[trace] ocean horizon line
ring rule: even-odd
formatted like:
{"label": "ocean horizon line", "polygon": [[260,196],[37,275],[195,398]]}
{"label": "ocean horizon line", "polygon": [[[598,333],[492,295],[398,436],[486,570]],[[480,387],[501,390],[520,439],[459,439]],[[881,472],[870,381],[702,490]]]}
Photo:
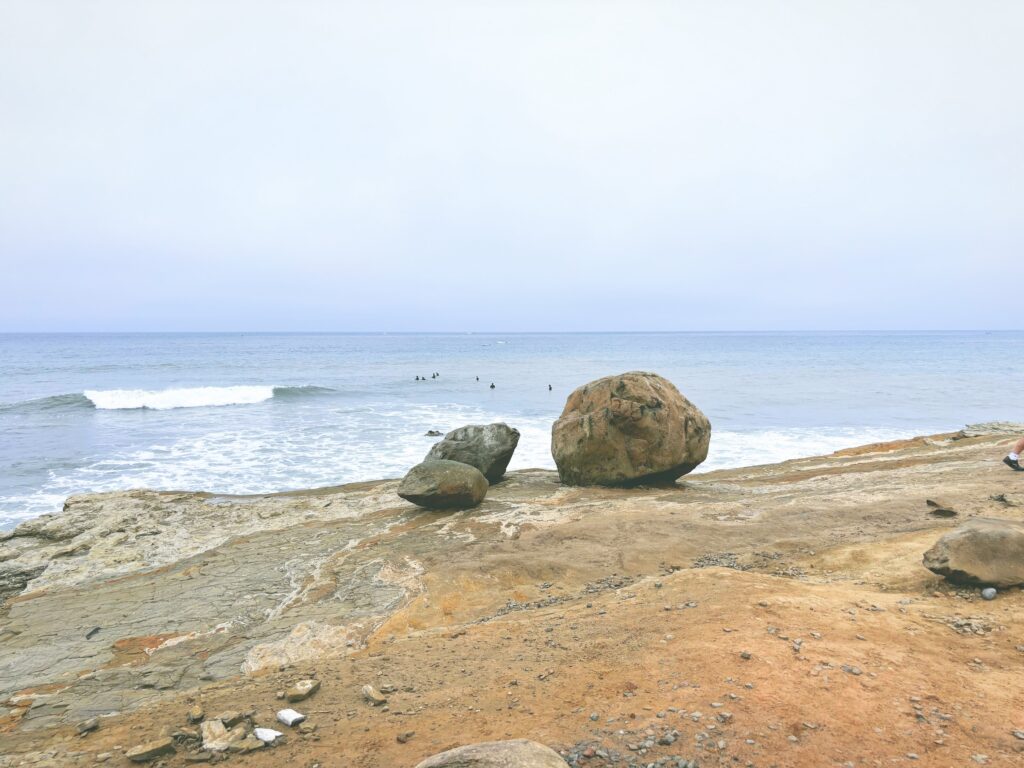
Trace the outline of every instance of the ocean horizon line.
{"label": "ocean horizon line", "polygon": [[565,331],[560,330],[526,331],[480,330],[454,331],[427,330],[421,331],[402,330],[388,331],[284,330],[150,330],[132,331],[105,330],[89,331],[0,331],[0,337],[57,336],[219,336],[235,335],[244,336],[368,336],[372,337],[389,336],[472,336],[615,335],[780,335],[804,334],[853,335],[884,334],[987,334],[1024,332],[1024,328],[920,328],[838,329],[760,329],[670,330],[587,330]]}

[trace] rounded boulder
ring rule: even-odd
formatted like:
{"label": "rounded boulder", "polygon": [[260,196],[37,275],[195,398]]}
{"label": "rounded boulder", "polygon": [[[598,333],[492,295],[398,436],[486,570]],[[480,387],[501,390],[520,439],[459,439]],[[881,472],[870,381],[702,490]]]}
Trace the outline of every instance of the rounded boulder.
{"label": "rounded boulder", "polygon": [[495,423],[486,425],[469,425],[453,430],[431,448],[425,460],[448,460],[461,462],[476,467],[491,484],[501,480],[517,446],[520,436],[519,431],[503,423]]}
{"label": "rounded boulder", "polygon": [[399,496],[421,507],[432,509],[462,509],[474,507],[481,503],[486,495],[489,485],[483,474],[476,468],[464,463],[446,460],[427,460],[413,467],[402,480],[397,490]]}
{"label": "rounded boulder", "polygon": [[1024,522],[980,517],[971,519],[943,536],[923,555],[923,563],[928,569],[952,582],[1004,588],[1024,584]]}
{"label": "rounded boulder", "polygon": [[434,755],[419,763],[415,768],[566,768],[566,762],[553,750],[539,743],[524,739],[474,744],[456,748]]}
{"label": "rounded boulder", "polygon": [[633,485],[648,482],[670,482],[691,471],[706,459],[710,442],[711,426],[707,417],[668,380],[651,372],[629,372],[596,380],[578,388],[569,397],[561,415],[552,428],[552,453],[562,482],[571,485]]}

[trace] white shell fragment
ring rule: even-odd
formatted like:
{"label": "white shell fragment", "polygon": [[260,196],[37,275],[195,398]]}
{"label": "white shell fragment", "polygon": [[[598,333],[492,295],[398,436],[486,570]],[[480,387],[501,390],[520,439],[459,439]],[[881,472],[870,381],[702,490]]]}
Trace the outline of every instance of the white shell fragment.
{"label": "white shell fragment", "polygon": [[279,737],[284,734],[273,729],[257,727],[253,732],[256,738],[265,743],[272,743]]}
{"label": "white shell fragment", "polygon": [[288,708],[277,712],[277,719],[284,724],[288,726],[293,726],[303,722],[306,718],[306,716],[292,709]]}

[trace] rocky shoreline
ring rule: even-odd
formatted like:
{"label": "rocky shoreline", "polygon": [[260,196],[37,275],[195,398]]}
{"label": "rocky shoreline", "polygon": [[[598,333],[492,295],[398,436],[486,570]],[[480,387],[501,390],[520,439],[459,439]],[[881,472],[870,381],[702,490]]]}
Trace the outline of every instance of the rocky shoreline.
{"label": "rocky shoreline", "polygon": [[[126,751],[155,740],[170,740],[173,750],[152,757],[167,767],[226,759],[239,765],[410,766],[442,750],[473,742],[525,738],[554,747],[571,765],[872,765],[911,760],[920,765],[1015,765],[1024,753],[1024,702],[1017,683],[1024,658],[1024,592],[1012,587],[986,602],[977,588],[952,584],[923,567],[922,557],[944,534],[977,517],[1024,521],[1024,486],[998,461],[1017,426],[999,425],[771,465],[693,475],[674,483],[626,489],[564,486],[553,471],[510,472],[474,510],[423,510],[397,497],[398,480],[254,497],[136,491],[70,498],[63,513],[27,522],[0,540],[0,756],[0,766],[127,764]],[[248,726],[277,728],[286,734],[271,747],[249,741],[252,751],[208,752],[190,736],[187,712],[198,705],[209,712],[241,711]],[[278,695],[305,678],[322,684],[305,703],[303,731],[277,723]],[[375,706],[361,692],[367,685],[384,692],[387,704]],[[951,516],[934,515],[936,497]]]}

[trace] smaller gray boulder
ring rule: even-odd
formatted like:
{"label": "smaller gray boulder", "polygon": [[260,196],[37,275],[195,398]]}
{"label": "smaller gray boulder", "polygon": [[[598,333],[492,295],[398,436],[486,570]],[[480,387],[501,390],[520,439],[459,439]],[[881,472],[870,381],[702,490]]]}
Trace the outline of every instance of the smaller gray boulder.
{"label": "smaller gray boulder", "polygon": [[482,502],[486,495],[489,485],[483,474],[473,466],[455,461],[441,460],[428,460],[411,468],[400,484],[397,491],[399,496],[421,507],[433,509],[462,509],[476,506]]}
{"label": "smaller gray boulder", "polygon": [[555,751],[539,743],[523,739],[515,740],[483,743],[468,745],[434,755],[419,763],[415,768],[565,768],[567,764]]}
{"label": "smaller gray boulder", "polygon": [[441,459],[461,462],[475,467],[482,472],[491,484],[501,480],[517,446],[520,436],[519,431],[503,423],[495,423],[486,425],[468,425],[451,431],[428,452],[426,460]]}
{"label": "smaller gray boulder", "polygon": [[924,555],[923,562],[928,569],[952,582],[983,586],[1006,587],[1024,584],[1024,522],[987,518],[973,518],[940,538]]}

